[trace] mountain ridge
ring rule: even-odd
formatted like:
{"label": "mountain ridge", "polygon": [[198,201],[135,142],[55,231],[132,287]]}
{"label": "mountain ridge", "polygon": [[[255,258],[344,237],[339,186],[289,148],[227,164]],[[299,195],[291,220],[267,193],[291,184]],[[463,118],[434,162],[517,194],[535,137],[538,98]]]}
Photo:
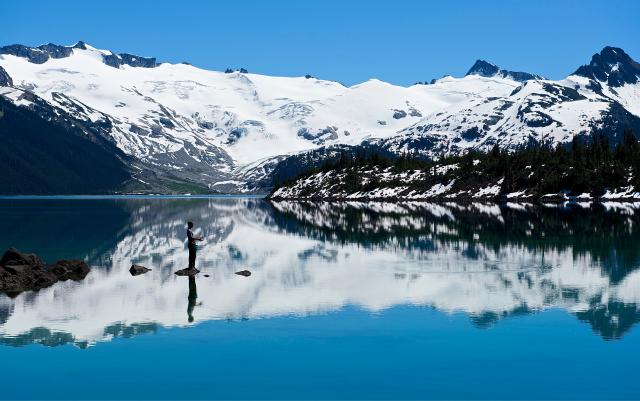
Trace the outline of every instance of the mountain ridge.
{"label": "mountain ridge", "polygon": [[485,77],[490,77],[499,76],[512,79],[519,82],[524,82],[528,80],[535,80],[546,79],[540,75],[523,72],[518,72],[501,69],[496,65],[481,59],[478,59],[464,76],[473,75],[479,75]]}
{"label": "mountain ridge", "polygon": [[[348,87],[338,83],[310,77],[275,77],[239,71],[209,71],[186,64],[157,63],[155,58],[97,49],[83,42],[70,46],[50,44],[33,47],[14,45],[0,47],[0,85],[9,88],[0,95],[21,107],[31,107],[30,102],[19,94],[26,92],[32,93],[94,132],[136,162],[131,169],[131,185],[112,190],[154,193],[168,190],[164,180],[201,191],[236,193],[266,193],[274,186],[273,175],[287,159],[324,147],[343,146],[374,146],[396,156],[410,151],[428,159],[475,150],[484,152],[497,144],[506,151],[545,142],[568,143],[576,136],[585,136],[595,131],[608,133],[612,144],[617,144],[626,128],[640,128],[640,84],[627,77],[624,86],[612,86],[592,69],[579,69],[564,80],[554,81],[529,73],[508,71],[479,59],[463,78],[445,77],[429,85],[398,86],[374,79]],[[626,63],[620,71],[633,71],[637,63],[623,52],[607,47],[596,61],[614,56]]]}
{"label": "mountain ridge", "polygon": [[[0,47],[0,54],[7,54],[26,58],[29,62],[37,64],[43,64],[52,58],[57,59],[69,57],[73,54],[73,49],[85,50],[96,49],[82,41],[78,41],[75,45],[69,46],[59,45],[52,43],[43,44],[36,47],[31,47],[19,44],[14,44]],[[134,67],[154,68],[158,65],[155,57],[144,57],[126,53],[115,53],[111,51],[103,51],[103,63],[118,69],[122,65],[127,65]]]}

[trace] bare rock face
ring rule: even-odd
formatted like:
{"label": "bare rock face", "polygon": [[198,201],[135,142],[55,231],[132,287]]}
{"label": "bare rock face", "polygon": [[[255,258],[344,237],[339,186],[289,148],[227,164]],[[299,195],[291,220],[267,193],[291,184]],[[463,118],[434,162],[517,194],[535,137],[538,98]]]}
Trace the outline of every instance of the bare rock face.
{"label": "bare rock face", "polygon": [[52,264],[45,264],[36,254],[26,254],[20,252],[13,247],[4,253],[0,261],[0,291],[9,295],[16,295],[22,292],[37,290],[48,287],[59,281],[65,281],[70,279],[76,281],[84,279],[90,270],[86,263],[80,260],[60,260]]}
{"label": "bare rock face", "polygon": [[146,267],[139,265],[137,265],[133,264],[129,270],[130,274],[133,276],[141,275],[153,270]]}
{"label": "bare rock face", "polygon": [[0,87],[3,86],[12,86],[13,84],[12,78],[10,77],[4,68],[0,67]]}

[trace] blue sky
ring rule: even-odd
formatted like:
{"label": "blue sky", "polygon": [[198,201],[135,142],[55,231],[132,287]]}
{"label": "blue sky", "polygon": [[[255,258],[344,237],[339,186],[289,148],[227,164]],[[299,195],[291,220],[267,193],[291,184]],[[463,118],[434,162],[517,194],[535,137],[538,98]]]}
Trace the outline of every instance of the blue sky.
{"label": "blue sky", "polygon": [[477,58],[482,58],[508,69],[532,72],[556,79],[568,75],[606,45],[622,47],[636,60],[640,60],[640,1],[541,0],[537,1],[405,1],[401,0],[337,1],[329,0],[283,1],[186,1],[149,0],[67,1],[3,0],[0,44],[18,43],[36,45],[48,42],[71,44],[83,40],[97,47],[155,57],[160,61],[179,62],[186,61],[206,69],[245,68],[252,72],[274,75],[297,76],[307,74],[351,84],[375,78],[403,85],[451,74],[462,76]]}

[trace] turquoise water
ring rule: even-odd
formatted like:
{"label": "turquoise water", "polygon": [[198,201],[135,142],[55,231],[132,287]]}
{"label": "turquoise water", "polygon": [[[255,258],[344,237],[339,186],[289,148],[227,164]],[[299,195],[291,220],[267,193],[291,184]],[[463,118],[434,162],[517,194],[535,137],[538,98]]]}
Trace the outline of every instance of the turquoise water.
{"label": "turquoise water", "polygon": [[[94,268],[83,282],[64,282],[39,292],[0,298],[0,359],[5,361],[0,398],[211,399],[639,399],[640,391],[635,369],[640,343],[638,331],[640,288],[640,212],[634,204],[551,206],[469,204],[299,203],[271,203],[255,198],[171,199],[0,199],[0,246],[36,252],[47,261],[65,257],[84,258]],[[172,272],[187,265],[184,222],[190,218],[206,240],[198,254],[199,273],[194,286]],[[150,273],[132,278],[127,271],[132,262],[154,268]],[[251,277],[236,276],[234,271],[251,269]]]}

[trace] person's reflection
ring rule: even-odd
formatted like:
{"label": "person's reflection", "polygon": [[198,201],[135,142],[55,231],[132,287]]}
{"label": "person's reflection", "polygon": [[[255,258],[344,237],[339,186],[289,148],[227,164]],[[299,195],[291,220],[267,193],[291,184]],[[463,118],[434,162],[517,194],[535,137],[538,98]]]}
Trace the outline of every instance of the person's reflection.
{"label": "person's reflection", "polygon": [[201,304],[197,304],[197,290],[196,281],[194,276],[189,276],[188,279],[189,284],[188,303],[187,313],[188,315],[188,322],[193,322],[194,318],[193,313],[194,307]]}

